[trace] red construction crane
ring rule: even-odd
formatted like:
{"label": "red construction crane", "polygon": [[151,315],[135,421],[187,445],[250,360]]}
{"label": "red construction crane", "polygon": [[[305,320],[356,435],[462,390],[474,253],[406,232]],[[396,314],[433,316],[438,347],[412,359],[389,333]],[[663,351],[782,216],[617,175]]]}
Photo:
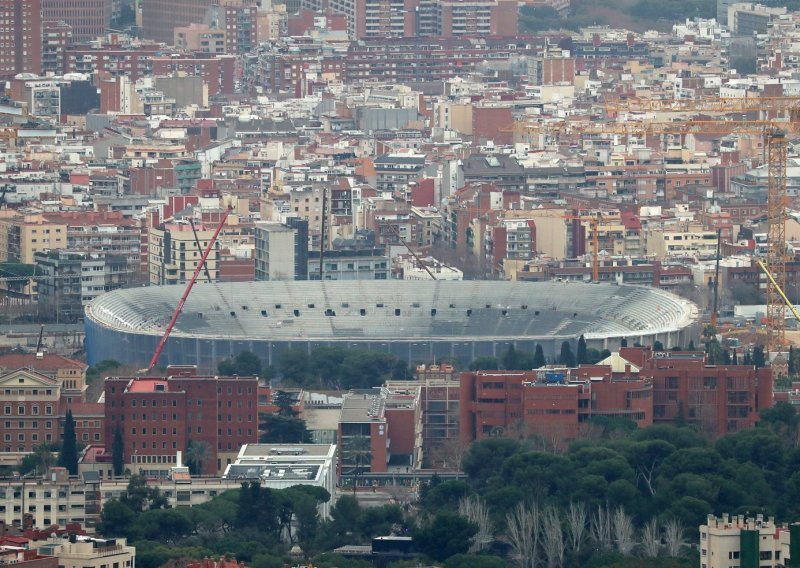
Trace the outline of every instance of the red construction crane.
{"label": "red construction crane", "polygon": [[147,368],[142,370],[145,373],[150,372],[156,365],[164,347],[188,297],[201,271],[205,265],[207,259],[225,223],[228,216],[233,208],[229,206],[222,216],[219,223],[202,256],[176,308]]}

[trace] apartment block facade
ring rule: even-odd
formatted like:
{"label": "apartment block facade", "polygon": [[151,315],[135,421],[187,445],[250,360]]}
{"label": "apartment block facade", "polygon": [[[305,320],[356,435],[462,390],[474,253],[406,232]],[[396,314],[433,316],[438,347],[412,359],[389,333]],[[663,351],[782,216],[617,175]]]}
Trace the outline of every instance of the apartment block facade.
{"label": "apartment block facade", "polygon": [[124,443],[124,463],[133,470],[152,477],[165,477],[170,467],[176,465],[176,452],[181,451],[185,456],[192,444],[204,444],[206,457],[198,468],[205,474],[219,473],[234,460],[242,445],[256,442],[258,438],[258,377],[205,377],[193,375],[194,370],[185,370],[173,375],[175,369],[168,369],[168,376],[164,378],[111,377],[105,380],[106,439],[113,440],[115,429],[120,428]]}
{"label": "apartment block facade", "polygon": [[42,13],[44,21],[62,21],[71,27],[72,35],[72,40],[78,43],[83,43],[98,39],[107,33],[111,24],[112,0],[42,0]]}
{"label": "apartment block facade", "polygon": [[3,24],[0,28],[0,77],[9,78],[21,73],[29,73],[40,74],[42,61],[42,0],[0,0],[0,20]]}

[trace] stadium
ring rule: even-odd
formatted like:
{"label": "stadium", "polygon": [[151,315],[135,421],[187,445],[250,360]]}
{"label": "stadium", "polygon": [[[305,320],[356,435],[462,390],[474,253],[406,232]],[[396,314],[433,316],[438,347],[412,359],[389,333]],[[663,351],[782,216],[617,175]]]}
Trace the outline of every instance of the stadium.
{"label": "stadium", "polygon": [[[577,339],[583,334],[589,347],[615,349],[624,337],[632,343],[651,344],[658,339],[665,347],[684,346],[696,335],[697,306],[679,297],[653,288],[612,284],[494,281],[389,281],[278,282],[274,281],[198,284],[192,291],[159,360],[159,365],[196,364],[205,372],[214,372],[219,361],[249,349],[269,365],[275,362],[283,349],[309,350],[334,345],[385,351],[413,363],[455,358],[465,365],[480,356],[500,356],[512,345],[532,352],[541,343],[547,358],[556,357],[564,340],[570,341],[575,351]],[[90,365],[110,358],[138,368],[147,365],[184,290],[184,286],[155,286],[114,291],[96,298],[86,308],[87,357]]]}

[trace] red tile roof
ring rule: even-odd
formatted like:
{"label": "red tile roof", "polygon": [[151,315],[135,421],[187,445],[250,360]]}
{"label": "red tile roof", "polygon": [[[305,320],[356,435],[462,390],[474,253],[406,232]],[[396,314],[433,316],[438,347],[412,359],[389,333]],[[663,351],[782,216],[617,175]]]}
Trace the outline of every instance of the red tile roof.
{"label": "red tile roof", "polygon": [[62,368],[69,367],[85,370],[88,366],[81,362],[56,354],[44,354],[40,360],[35,353],[28,354],[11,353],[0,356],[0,368],[5,369],[18,369],[26,367],[39,371],[55,371]]}

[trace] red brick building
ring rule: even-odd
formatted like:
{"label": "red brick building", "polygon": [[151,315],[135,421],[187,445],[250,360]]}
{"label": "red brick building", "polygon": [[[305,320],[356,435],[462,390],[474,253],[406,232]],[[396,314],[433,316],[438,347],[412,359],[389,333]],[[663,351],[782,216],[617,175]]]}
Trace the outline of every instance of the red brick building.
{"label": "red brick building", "polygon": [[[152,476],[164,476],[170,467],[175,465],[177,451],[186,453],[192,444],[202,443],[206,451],[201,467],[201,474],[212,474],[223,469],[234,460],[241,445],[258,441],[258,379],[254,377],[212,377],[196,376],[196,369],[171,367],[166,378],[111,377],[106,379],[105,390],[106,440],[113,440],[116,427],[122,429],[124,449],[124,463],[134,471],[139,471]],[[106,453],[112,452],[110,442]]]}
{"label": "red brick building", "polygon": [[545,369],[524,372],[482,371],[461,374],[460,405],[460,430],[462,440],[471,441],[499,434],[517,436],[538,435],[547,439],[572,440],[586,432],[585,425],[592,417],[609,416],[633,420],[640,428],[656,423],[674,423],[680,419],[695,425],[704,433],[713,438],[755,426],[760,411],[773,405],[773,381],[771,369],[740,365],[717,366],[707,365],[703,352],[672,352],[654,353],[648,348],[622,348],[609,365],[584,365],[576,369]]}
{"label": "red brick building", "polygon": [[64,425],[67,412],[71,410],[76,424],[76,439],[79,444],[103,444],[104,409],[102,404],[82,402],[81,391],[67,388],[63,379],[57,376],[54,369],[50,374],[46,369],[41,372],[30,368],[0,370],[0,412],[2,416],[0,432],[2,436],[0,448],[0,461],[15,462],[23,455],[33,451],[38,445],[59,443],[63,439]]}
{"label": "red brick building", "polygon": [[514,436],[538,435],[547,439],[570,440],[577,438],[583,433],[590,418],[603,415],[631,419],[641,427],[652,425],[652,386],[649,381],[630,373],[613,376],[610,366],[584,366],[579,369],[544,369],[533,371],[480,371],[461,374],[460,405],[461,440],[473,441],[499,434]]}
{"label": "red brick building", "polygon": [[653,405],[653,419],[655,423],[672,422],[680,418],[696,425],[713,438],[752,427],[757,423],[760,411],[773,405],[773,381],[772,370],[768,368],[756,369],[752,366],[738,365],[716,366],[705,365],[704,353],[680,353],[667,352],[653,354],[645,363],[641,373],[651,378],[654,390]]}
{"label": "red brick building", "polygon": [[3,24],[0,28],[0,45],[4,46],[0,51],[0,77],[9,78],[23,72],[37,74],[41,73],[42,46],[42,9],[41,0],[0,0],[0,20]]}

